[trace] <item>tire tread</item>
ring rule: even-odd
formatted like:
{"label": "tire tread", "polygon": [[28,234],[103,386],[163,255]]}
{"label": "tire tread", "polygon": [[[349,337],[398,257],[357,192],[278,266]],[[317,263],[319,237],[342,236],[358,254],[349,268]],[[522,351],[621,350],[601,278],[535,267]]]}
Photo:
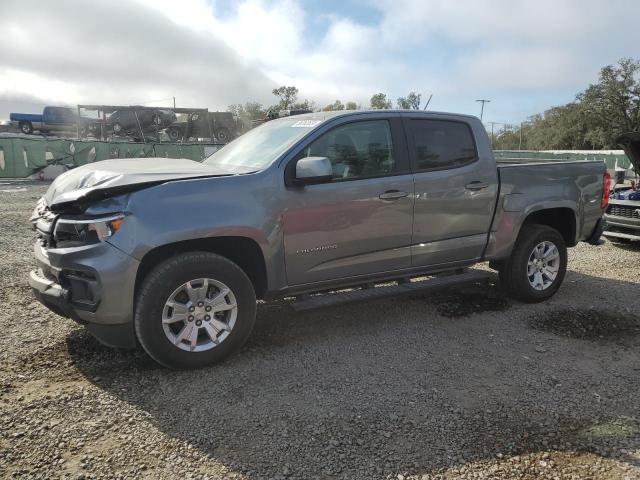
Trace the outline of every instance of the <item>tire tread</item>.
{"label": "tire tread", "polygon": [[[499,279],[502,287],[515,299],[528,303],[534,303],[543,301],[554,295],[562,283],[566,272],[567,257],[565,241],[561,234],[553,228],[546,225],[536,224],[526,224],[521,229],[510,258],[503,263],[499,272]],[[561,267],[554,285],[543,291],[533,291],[530,286],[522,269],[522,259],[530,257],[531,238],[536,238],[541,241],[543,236],[556,244],[561,256]]]}
{"label": "tire tread", "polygon": [[[204,265],[208,263],[219,263],[230,269],[246,282],[246,286],[250,288],[251,300],[255,306],[255,293],[252,283],[244,271],[236,264],[225,257],[209,252],[187,252],[178,254],[160,263],[147,275],[142,284],[136,300],[136,306],[134,316],[134,326],[136,337],[146,353],[158,363],[169,368],[193,368],[207,365],[189,365],[182,362],[168,361],[156,352],[155,348],[145,334],[143,330],[145,321],[144,314],[145,306],[154,301],[153,297],[158,284],[164,278],[170,278],[179,269],[188,264]],[[251,331],[255,318],[255,308],[248,327],[246,329],[246,334],[240,337],[236,343],[224,357],[214,360],[210,364],[217,363],[236,351],[241,347]],[[219,345],[224,345],[228,340]],[[217,346],[212,351],[221,347]]]}

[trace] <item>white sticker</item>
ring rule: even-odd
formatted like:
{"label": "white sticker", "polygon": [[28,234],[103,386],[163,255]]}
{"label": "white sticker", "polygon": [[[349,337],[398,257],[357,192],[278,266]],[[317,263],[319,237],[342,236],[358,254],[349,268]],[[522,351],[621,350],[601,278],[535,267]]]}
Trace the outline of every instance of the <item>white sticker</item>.
{"label": "white sticker", "polygon": [[319,120],[300,120],[293,124],[292,127],[301,128],[310,128],[315,126],[321,123],[323,121]]}

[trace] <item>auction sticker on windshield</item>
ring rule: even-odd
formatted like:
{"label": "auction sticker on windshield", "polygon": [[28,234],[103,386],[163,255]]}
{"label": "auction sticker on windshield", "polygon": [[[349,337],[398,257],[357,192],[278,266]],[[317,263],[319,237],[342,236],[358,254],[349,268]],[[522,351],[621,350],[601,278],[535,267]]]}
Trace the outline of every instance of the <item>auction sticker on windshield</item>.
{"label": "auction sticker on windshield", "polygon": [[319,120],[300,120],[291,125],[291,127],[304,128],[310,128],[315,126],[321,123],[323,121]]}

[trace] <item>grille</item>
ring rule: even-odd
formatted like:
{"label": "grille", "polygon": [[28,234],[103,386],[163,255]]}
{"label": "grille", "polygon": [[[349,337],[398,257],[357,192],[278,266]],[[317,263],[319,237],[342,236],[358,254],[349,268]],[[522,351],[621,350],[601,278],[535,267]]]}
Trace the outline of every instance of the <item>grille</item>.
{"label": "grille", "polygon": [[607,213],[610,215],[629,218],[635,218],[640,219],[640,207],[623,205],[610,205]]}
{"label": "grille", "polygon": [[616,217],[635,218],[640,218],[640,207],[637,207],[629,205],[609,205],[609,209],[607,213]]}

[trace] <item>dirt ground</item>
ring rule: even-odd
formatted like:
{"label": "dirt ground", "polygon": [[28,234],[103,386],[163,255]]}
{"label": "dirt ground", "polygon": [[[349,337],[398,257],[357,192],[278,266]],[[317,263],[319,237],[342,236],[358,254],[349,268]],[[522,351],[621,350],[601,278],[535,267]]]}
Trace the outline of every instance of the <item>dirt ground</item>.
{"label": "dirt ground", "polygon": [[640,246],[582,245],[570,250],[569,271],[564,285],[550,302],[527,306],[504,297],[495,281],[429,294],[416,294],[295,314],[286,303],[260,305],[256,329],[242,352],[222,365],[189,373],[162,369],[140,351],[117,351],[101,346],[79,326],[52,313],[34,301],[27,284],[33,238],[27,219],[46,184],[0,182],[0,383],[0,474],[6,478],[59,478],[426,479],[493,478],[514,479],[640,479],[640,318],[638,313]]}

